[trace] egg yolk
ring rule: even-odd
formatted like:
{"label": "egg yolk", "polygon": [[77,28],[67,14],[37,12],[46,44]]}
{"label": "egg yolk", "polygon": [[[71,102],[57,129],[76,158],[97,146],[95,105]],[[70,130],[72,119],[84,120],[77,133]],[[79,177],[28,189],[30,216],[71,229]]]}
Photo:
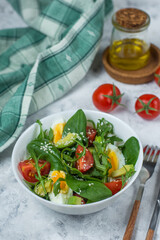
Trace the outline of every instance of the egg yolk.
{"label": "egg yolk", "polygon": [[[63,171],[59,171],[55,170],[56,171],[53,171],[51,175],[51,178],[53,181],[54,184],[59,178],[64,178],[65,180],[65,173]],[[66,193],[67,193],[69,188],[66,182],[67,181],[60,181],[60,190],[61,188],[60,192],[65,194]]]}
{"label": "egg yolk", "polygon": [[112,167],[113,168],[109,169],[108,174],[109,178],[111,176],[113,171],[117,170],[119,166],[119,162],[116,154],[114,151],[109,151],[108,156],[108,158],[109,156],[108,161],[111,163]]}
{"label": "egg yolk", "polygon": [[57,143],[62,137],[63,130],[65,125],[65,123],[58,123],[58,125],[57,123],[53,129],[54,141],[54,143]]}

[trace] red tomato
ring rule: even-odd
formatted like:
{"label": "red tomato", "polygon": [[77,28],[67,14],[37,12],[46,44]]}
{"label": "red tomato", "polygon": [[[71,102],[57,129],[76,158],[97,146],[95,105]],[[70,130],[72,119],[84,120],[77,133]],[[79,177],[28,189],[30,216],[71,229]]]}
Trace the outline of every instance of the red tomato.
{"label": "red tomato", "polygon": [[110,189],[112,191],[112,195],[116,194],[118,192],[122,189],[122,180],[119,179],[111,182],[104,183],[106,187]]}
{"label": "red tomato", "polygon": [[135,109],[138,115],[143,118],[149,120],[151,120],[157,117],[160,113],[160,101],[158,97],[152,94],[143,94],[145,95],[141,95],[136,101],[135,105]]}
{"label": "red tomato", "polygon": [[[28,159],[30,160],[27,160],[19,162],[18,167],[19,170],[23,176],[26,181],[31,182],[33,183],[38,181],[35,177],[36,174],[37,176],[37,171],[35,167],[35,163],[33,159]],[[38,164],[40,167],[45,163],[46,163],[42,169],[41,170],[41,174],[42,176],[48,174],[50,170],[50,163],[44,160],[40,160],[39,159]]]}
{"label": "red tomato", "polygon": [[123,95],[120,91],[115,85],[111,84],[104,84],[100,86],[94,91],[92,98],[93,102],[93,103],[96,107],[98,109],[101,111],[105,112],[109,112],[116,108],[119,104],[120,106],[121,98]]}
{"label": "red tomato", "polygon": [[160,88],[160,66],[156,71],[154,75],[154,79],[155,81],[158,85]]}
{"label": "red tomato", "polygon": [[[87,148],[86,151],[85,155],[81,157],[81,158],[76,161],[76,165],[75,166],[78,170],[82,172],[82,173],[88,171],[92,166],[93,168],[94,161],[93,157],[91,153]],[[76,150],[76,153],[75,154],[76,158],[79,158],[79,154],[83,152],[83,147],[79,145],[78,146]]]}
{"label": "red tomato", "polygon": [[95,138],[96,134],[96,129],[93,128],[89,126],[87,126],[86,129],[86,135],[88,139],[89,146],[92,145],[93,142]]}

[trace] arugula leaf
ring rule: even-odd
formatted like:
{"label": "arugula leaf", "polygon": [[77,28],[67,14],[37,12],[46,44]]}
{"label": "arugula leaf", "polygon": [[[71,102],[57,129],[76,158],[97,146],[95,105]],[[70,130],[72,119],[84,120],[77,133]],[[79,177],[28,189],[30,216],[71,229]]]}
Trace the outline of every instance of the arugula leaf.
{"label": "arugula leaf", "polygon": [[69,119],[64,127],[62,138],[66,136],[69,132],[72,133],[79,133],[77,134],[82,135],[83,132],[83,136],[86,137],[86,128],[87,122],[86,117],[84,113],[80,108],[73,116]]}
{"label": "arugula leaf", "polygon": [[38,123],[40,128],[40,132],[37,138],[35,139],[39,140],[43,140],[46,139],[50,141],[54,140],[53,139],[53,130],[50,128],[49,132],[46,130],[43,131],[42,124],[40,120],[37,120],[36,123]]}
{"label": "arugula leaf", "polygon": [[60,185],[61,181],[65,181],[65,179],[63,178],[59,178],[54,184],[53,191],[56,197],[59,193],[61,188],[60,189]]}
{"label": "arugula leaf", "polygon": [[40,158],[49,162],[50,162],[51,166],[51,170],[65,170],[64,166],[61,161],[61,156],[60,152],[53,144],[46,140],[40,140],[36,139],[32,141],[27,145],[27,149],[31,156],[34,154],[36,157],[40,157]]}
{"label": "arugula leaf", "polygon": [[81,179],[78,179],[68,174],[66,176],[66,181],[68,185],[70,188],[81,196],[93,202],[99,201],[107,198],[111,196],[112,196],[112,192],[102,183],[98,181],[85,180],[85,181]]}
{"label": "arugula leaf", "polygon": [[126,164],[131,164],[135,165],[138,158],[140,147],[138,140],[134,137],[130,137],[125,143],[122,149],[122,152],[126,160]]}
{"label": "arugula leaf", "polygon": [[129,179],[134,175],[136,171],[135,170],[133,166],[132,168],[129,168],[131,169],[127,171],[127,170],[125,167],[126,173],[125,175],[122,175],[122,188],[123,188]]}
{"label": "arugula leaf", "polygon": [[107,137],[106,143],[109,143],[114,144],[114,142],[122,142],[124,141],[120,138],[114,135],[110,137]]}
{"label": "arugula leaf", "polygon": [[112,123],[111,123],[105,119],[103,118],[101,119],[99,119],[97,123],[97,131],[98,135],[102,136],[104,139],[109,133],[112,134],[113,134],[113,127]]}
{"label": "arugula leaf", "polygon": [[23,181],[27,184],[29,189],[30,189],[30,191],[34,192],[34,190],[33,190],[35,186],[37,183],[33,183],[26,181],[28,180],[23,179]]}

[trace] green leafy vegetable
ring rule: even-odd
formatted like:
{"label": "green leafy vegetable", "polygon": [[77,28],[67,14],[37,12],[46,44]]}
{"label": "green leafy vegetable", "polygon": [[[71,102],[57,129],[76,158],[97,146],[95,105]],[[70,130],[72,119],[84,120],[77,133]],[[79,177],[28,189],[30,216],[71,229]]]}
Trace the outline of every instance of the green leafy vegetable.
{"label": "green leafy vegetable", "polygon": [[96,125],[95,125],[94,121],[89,119],[88,121],[87,119],[87,123],[91,123],[93,128],[96,129]]}
{"label": "green leafy vegetable", "polygon": [[126,168],[126,174],[124,175],[122,175],[122,188],[123,188],[129,179],[134,175],[136,171],[135,170],[133,166],[132,169],[131,167],[129,171],[128,169],[128,172]]}
{"label": "green leafy vegetable", "polygon": [[78,133],[80,135],[84,134],[83,135],[85,138],[86,136],[86,126],[87,122],[86,117],[83,111],[81,109],[79,110],[69,119],[64,127],[63,133],[62,137],[65,137],[69,132],[72,133]]}
{"label": "green leafy vegetable", "polygon": [[102,164],[100,162],[98,154],[97,154],[95,150],[93,153],[93,155],[95,163],[95,167],[99,170],[103,172],[103,175],[106,175],[107,171],[106,167]]}
{"label": "green leafy vegetable", "polygon": [[35,167],[37,171],[38,176],[36,175],[35,174],[35,178],[39,181],[42,186],[42,190],[43,188],[45,198],[48,199],[48,197],[47,192],[45,188],[44,179],[41,175],[41,171],[40,173],[41,168],[38,163],[39,157],[36,157],[35,153],[33,152],[35,151],[31,151],[30,154],[33,159],[34,159],[35,163]]}
{"label": "green leafy vegetable", "polygon": [[[39,140],[37,139],[32,141],[28,144],[27,149],[31,156],[34,154],[35,157],[41,157],[41,159],[45,160],[49,162],[50,162],[51,166],[51,170],[64,170],[64,167],[61,161],[61,156],[60,152],[53,144],[46,140]],[[35,158],[33,157],[32,157],[33,159]]]}
{"label": "green leafy vegetable", "polygon": [[113,125],[108,121],[103,118],[101,119],[99,119],[97,125],[97,131],[98,135],[102,136],[103,138],[109,134],[109,133],[112,134],[113,134]]}
{"label": "green leafy vegetable", "polygon": [[39,119],[38,121],[37,119],[36,123],[38,123],[40,128],[40,132],[37,138],[35,139],[40,140],[44,140],[45,139],[51,141],[53,140],[53,130],[50,128],[49,132],[46,130],[43,131],[42,124]]}
{"label": "green leafy vegetable", "polygon": [[94,181],[78,179],[68,174],[67,173],[66,180],[66,181],[69,187],[78,194],[83,197],[93,202],[99,201],[107,198],[113,195],[112,194],[112,193],[104,184],[97,181]]}
{"label": "green leafy vegetable", "polygon": [[62,178],[59,178],[54,184],[53,191],[55,196],[57,196],[57,195],[60,191],[60,185],[61,181],[66,181]]}
{"label": "green leafy vegetable", "polygon": [[125,143],[122,149],[122,152],[126,160],[126,164],[129,164],[127,165],[131,164],[135,165],[138,158],[140,147],[138,140],[134,137],[130,137]]}

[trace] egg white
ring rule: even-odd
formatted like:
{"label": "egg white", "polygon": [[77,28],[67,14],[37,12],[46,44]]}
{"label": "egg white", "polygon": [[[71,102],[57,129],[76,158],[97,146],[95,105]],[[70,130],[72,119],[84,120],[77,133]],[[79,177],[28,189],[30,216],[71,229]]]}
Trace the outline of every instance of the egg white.
{"label": "egg white", "polygon": [[59,118],[58,120],[54,120],[51,126],[52,129],[54,129],[57,124],[61,123],[65,123],[66,121],[65,122],[64,118]]}
{"label": "egg white", "polygon": [[109,150],[114,152],[118,160],[118,169],[122,168],[125,164],[125,159],[123,154],[118,147],[110,143],[109,143],[106,148],[107,151],[109,151]]}
{"label": "egg white", "polygon": [[55,194],[53,192],[49,193],[49,197],[50,201],[55,203],[62,204],[67,204],[68,200],[72,195],[73,197],[73,193],[72,189],[69,188],[67,193],[66,194],[60,193],[58,193],[55,197]]}
{"label": "egg white", "polygon": [[[55,197],[55,195],[53,191],[47,195],[49,195],[49,197],[50,201],[55,203],[62,204],[66,204],[68,203],[68,199],[72,196],[73,196],[73,192],[71,188],[69,188],[67,193],[60,193],[62,192],[58,193]],[[49,176],[50,179],[52,175],[52,173],[54,171],[50,171]]]}

